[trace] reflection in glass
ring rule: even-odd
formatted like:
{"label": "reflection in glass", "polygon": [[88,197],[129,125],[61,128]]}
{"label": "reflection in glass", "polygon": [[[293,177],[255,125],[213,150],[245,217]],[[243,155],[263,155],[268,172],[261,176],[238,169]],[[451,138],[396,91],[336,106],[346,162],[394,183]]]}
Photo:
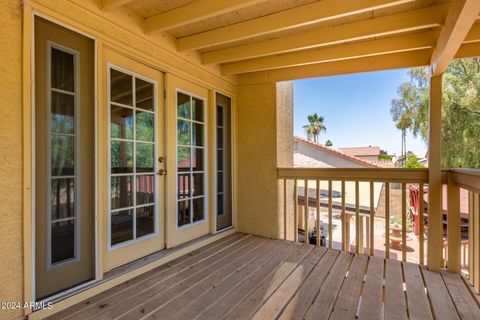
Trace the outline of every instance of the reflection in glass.
{"label": "reflection in glass", "polygon": [[188,147],[178,147],[177,164],[178,171],[189,171],[191,166],[191,159],[190,148]]}
{"label": "reflection in glass", "polygon": [[204,105],[203,100],[198,99],[196,98],[192,98],[192,119],[196,121],[203,122],[203,113]]}
{"label": "reflection in glass", "polygon": [[133,142],[117,141],[111,141],[111,173],[133,173]]}
{"label": "reflection in glass", "polygon": [[110,97],[111,101],[122,104],[132,106],[133,95],[132,92],[132,76],[116,70],[110,68]]}
{"label": "reflection in glass", "polygon": [[224,214],[224,209],[223,194],[219,193],[217,196],[217,215],[221,215]]}
{"label": "reflection in glass", "polygon": [[177,133],[178,131],[177,144],[180,145],[191,145],[190,136],[190,134],[191,122],[190,122],[183,120],[178,120],[177,125]]}
{"label": "reflection in glass", "polygon": [[154,85],[151,83],[138,78],[135,79],[136,101],[136,107],[139,108],[152,111],[154,110]]}
{"label": "reflection in glass", "polygon": [[217,175],[217,190],[218,192],[222,192],[223,190],[223,174],[222,172],[218,172]]}
{"label": "reflection in glass", "polygon": [[204,170],[203,161],[203,149],[197,148],[192,148],[194,153],[192,156],[192,171],[202,171]]}
{"label": "reflection in glass", "polygon": [[200,196],[204,195],[204,174],[202,173],[195,173],[197,174],[192,174],[192,194],[195,198],[195,196]]}
{"label": "reflection in glass", "polygon": [[223,170],[223,150],[217,150],[217,170]]}
{"label": "reflection in glass", "polygon": [[204,144],[204,138],[203,140],[204,134],[204,124],[192,123],[193,125],[193,145],[198,146],[203,146]]}
{"label": "reflection in glass", "polygon": [[133,139],[133,113],[132,109],[111,105],[111,115],[110,119],[111,123],[111,138],[129,139]]}
{"label": "reflection in glass", "polygon": [[57,179],[51,179],[51,219],[54,220],[73,217],[75,216],[75,180],[72,178],[61,178]]}
{"label": "reflection in glass", "polygon": [[136,143],[136,173],[143,172],[154,172],[154,144]]}
{"label": "reflection in glass", "polygon": [[223,107],[219,105],[217,105],[217,126],[218,126],[222,127],[223,125]]}
{"label": "reflection in glass", "polygon": [[180,118],[190,119],[190,96],[187,95],[179,92],[177,94],[177,116]]}
{"label": "reflection in glass", "polygon": [[190,207],[189,205],[190,201],[188,200],[186,201],[179,201],[178,204],[178,226],[180,226],[191,223],[190,222]]}
{"label": "reflection in glass", "polygon": [[147,204],[155,202],[155,183],[153,175],[140,175],[136,177],[136,205],[140,205]]}
{"label": "reflection in glass", "polygon": [[74,78],[75,77],[74,70],[74,55],[57,49],[52,47],[51,52],[51,87],[53,88],[71,92],[75,92],[74,85],[75,87]]}
{"label": "reflection in glass", "polygon": [[199,221],[204,219],[204,199],[203,197],[201,198],[193,199],[193,222]]}
{"label": "reflection in glass", "polygon": [[136,140],[154,142],[154,114],[141,111],[136,111]]}
{"label": "reflection in glass", "polygon": [[133,205],[133,198],[132,191],[133,187],[132,182],[132,176],[111,176],[111,208],[112,210],[121,208],[130,207]]}
{"label": "reflection in glass", "polygon": [[74,169],[75,147],[75,137],[62,135],[52,134],[51,139],[51,176],[69,176],[74,175]]}
{"label": "reflection in glass", "polygon": [[111,214],[111,244],[112,246],[123,242],[128,241],[133,239],[133,210],[123,210],[125,211],[113,212]]}
{"label": "reflection in glass", "polygon": [[59,263],[60,262],[71,259],[75,257],[75,219],[71,219],[71,220],[55,222],[51,224],[51,264]]}
{"label": "reflection in glass", "polygon": [[136,237],[139,238],[151,234],[155,232],[154,224],[155,220],[155,215],[154,206],[149,206],[136,209]]}
{"label": "reflection in glass", "polygon": [[217,128],[217,148],[223,149],[223,128]]}
{"label": "reflection in glass", "polygon": [[54,92],[51,92],[51,111],[52,115],[51,124],[51,131],[59,133],[74,133],[75,129],[74,113],[75,109],[75,97],[72,95]]}
{"label": "reflection in glass", "polygon": [[178,179],[177,184],[177,191],[178,199],[181,199],[190,197],[190,174],[178,174],[177,179]]}

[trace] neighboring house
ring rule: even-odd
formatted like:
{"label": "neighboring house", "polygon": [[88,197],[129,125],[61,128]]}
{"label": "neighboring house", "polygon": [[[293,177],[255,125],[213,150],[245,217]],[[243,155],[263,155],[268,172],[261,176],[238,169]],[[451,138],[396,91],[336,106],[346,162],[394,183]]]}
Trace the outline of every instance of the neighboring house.
{"label": "neighboring house", "polygon": [[343,151],[345,154],[370,161],[375,162],[379,161],[380,153],[380,147],[377,146],[373,147],[369,146],[367,147],[357,147],[339,148],[339,150]]}

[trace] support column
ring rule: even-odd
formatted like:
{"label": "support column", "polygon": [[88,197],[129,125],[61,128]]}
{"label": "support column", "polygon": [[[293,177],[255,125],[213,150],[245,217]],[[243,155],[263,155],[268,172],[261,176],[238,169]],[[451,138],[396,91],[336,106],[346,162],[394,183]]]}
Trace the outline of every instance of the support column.
{"label": "support column", "polygon": [[430,77],[430,90],[428,127],[429,129],[428,156],[429,164],[428,171],[429,175],[428,204],[428,248],[427,259],[428,268],[432,271],[439,271],[442,265],[443,219],[442,196],[441,165],[441,121],[442,99],[442,75]]}

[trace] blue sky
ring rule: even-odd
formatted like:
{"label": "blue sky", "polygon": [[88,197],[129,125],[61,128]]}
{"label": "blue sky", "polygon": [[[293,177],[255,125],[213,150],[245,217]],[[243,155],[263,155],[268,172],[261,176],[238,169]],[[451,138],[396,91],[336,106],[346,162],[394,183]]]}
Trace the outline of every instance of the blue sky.
{"label": "blue sky", "polygon": [[[401,155],[401,132],[397,130],[390,114],[390,104],[392,99],[397,97],[397,88],[401,83],[409,80],[408,69],[386,71],[298,80],[294,84],[294,133],[305,138],[302,126],[307,123],[307,115],[316,112],[325,118],[325,124],[328,132],[320,134],[320,142],[323,143],[330,138],[334,147],[370,146],[378,146],[392,154]],[[422,157],[426,154],[426,146],[420,138],[415,139],[410,132],[407,137],[407,149]]]}

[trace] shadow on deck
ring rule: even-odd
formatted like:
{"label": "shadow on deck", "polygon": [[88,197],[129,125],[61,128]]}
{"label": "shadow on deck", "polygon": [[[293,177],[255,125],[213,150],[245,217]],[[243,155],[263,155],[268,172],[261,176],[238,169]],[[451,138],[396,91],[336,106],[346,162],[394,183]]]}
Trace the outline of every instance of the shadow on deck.
{"label": "shadow on deck", "polygon": [[446,272],[433,273],[418,265],[334,250],[281,240],[275,240],[237,233],[183,256],[53,315],[50,319],[246,319],[353,319],[357,317],[363,319],[480,319],[480,310],[478,296],[474,295],[460,275]]}

